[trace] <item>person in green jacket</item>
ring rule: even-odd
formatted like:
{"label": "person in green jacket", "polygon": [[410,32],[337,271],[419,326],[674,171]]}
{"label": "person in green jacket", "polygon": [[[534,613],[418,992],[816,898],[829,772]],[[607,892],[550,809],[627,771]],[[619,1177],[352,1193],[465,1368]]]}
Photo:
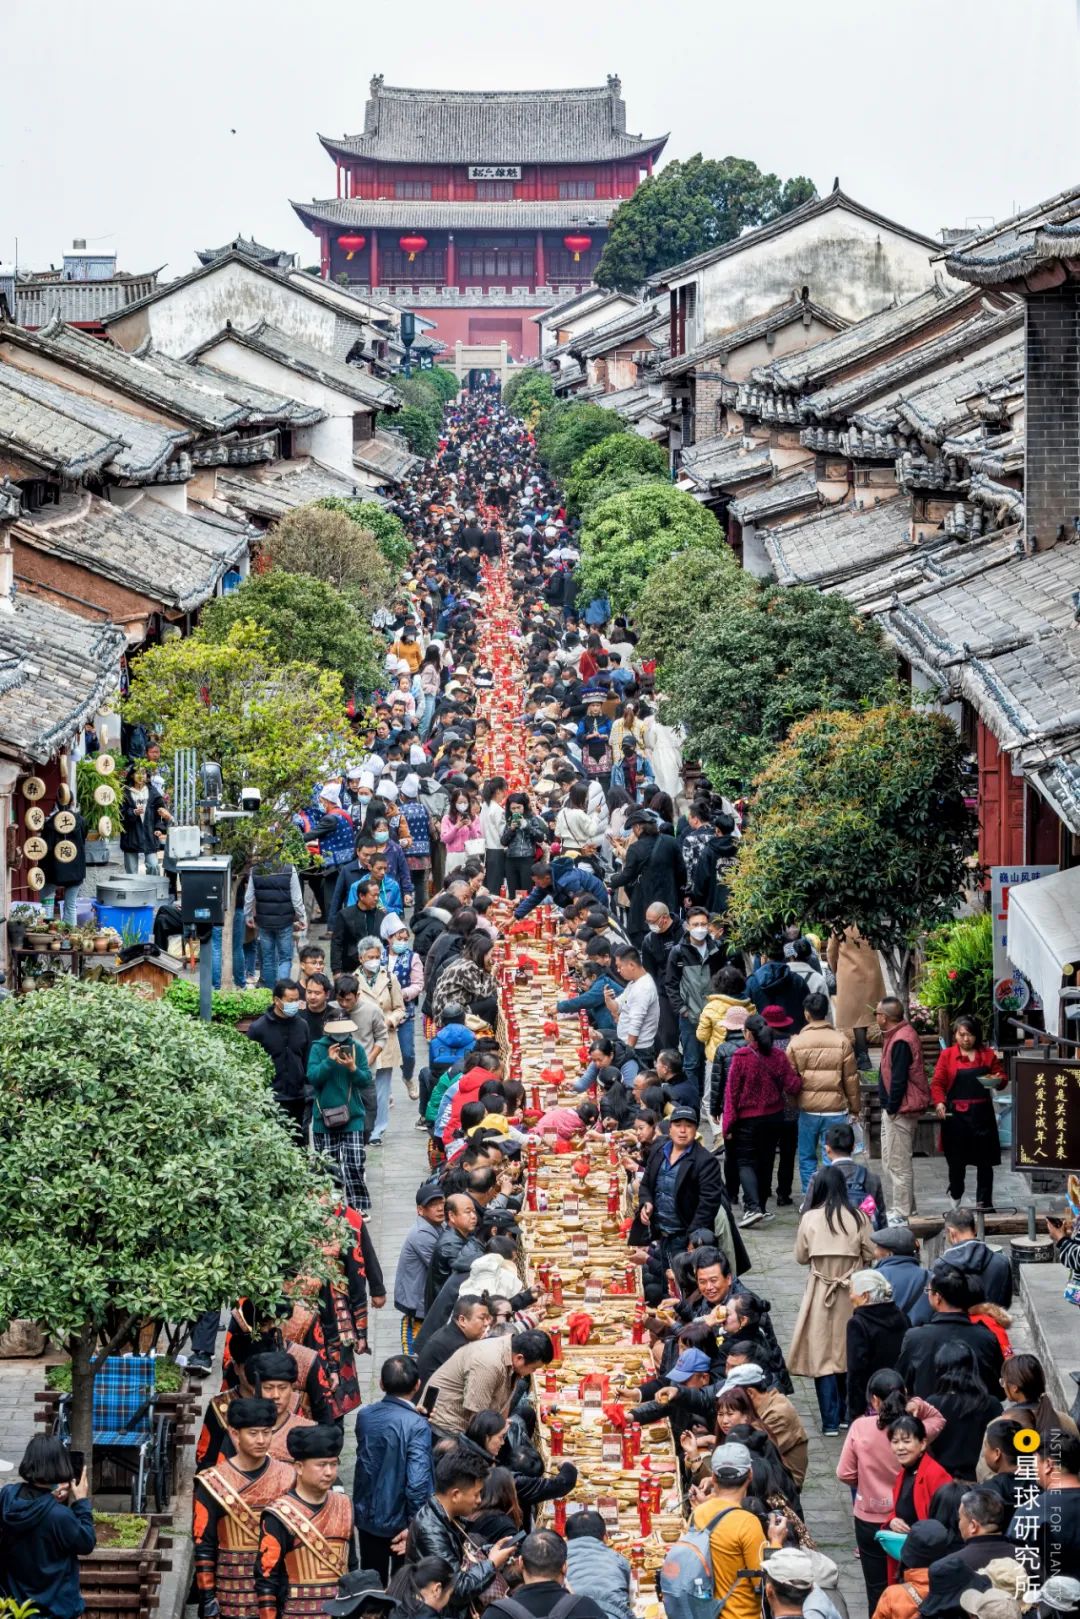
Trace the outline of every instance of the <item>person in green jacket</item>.
{"label": "person in green jacket", "polygon": [[365,1180],[366,1132],[375,1118],[376,1092],[363,1047],[354,1040],[357,1025],[349,1018],[326,1022],[323,1035],[309,1050],[307,1076],[313,1090],[313,1134],[316,1151],[333,1160],[339,1171],[348,1205],[364,1213],[370,1209],[370,1198]]}

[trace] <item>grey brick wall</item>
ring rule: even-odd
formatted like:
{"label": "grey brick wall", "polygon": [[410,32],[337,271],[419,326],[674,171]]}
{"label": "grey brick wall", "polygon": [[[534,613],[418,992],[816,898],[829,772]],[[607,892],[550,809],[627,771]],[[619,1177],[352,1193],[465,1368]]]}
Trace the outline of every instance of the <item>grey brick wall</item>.
{"label": "grey brick wall", "polygon": [[1028,295],[1026,327],[1026,455],[1025,488],[1027,534],[1037,536],[1040,550],[1051,548],[1062,525],[1071,534],[1074,519],[1080,512],[1080,285],[1068,281],[1060,287]]}

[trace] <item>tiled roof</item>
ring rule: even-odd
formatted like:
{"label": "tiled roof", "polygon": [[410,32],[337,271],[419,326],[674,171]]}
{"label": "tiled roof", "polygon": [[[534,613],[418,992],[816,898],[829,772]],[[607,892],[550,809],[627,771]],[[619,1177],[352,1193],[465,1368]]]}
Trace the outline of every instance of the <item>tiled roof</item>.
{"label": "tiled roof", "polygon": [[175,374],[166,373],[136,356],[57,321],[31,334],[11,325],[0,325],[0,343],[44,356],[84,377],[104,382],[126,396],[147,403],[205,432],[228,432],[247,423],[250,412],[219,394],[201,388],[191,367],[178,367]]}
{"label": "tiled roof", "polygon": [[361,480],[348,478],[337,471],[312,460],[279,462],[268,468],[248,471],[240,469],[218,471],[216,487],[218,498],[251,516],[267,521],[279,518],[296,508],[329,496],[372,499],[371,489]]}
{"label": "tiled roof", "polygon": [[780,585],[829,585],[862,571],[872,564],[903,555],[912,548],[909,501],[896,499],[861,509],[852,504],[831,507],[803,519],[761,533]]}
{"label": "tiled roof", "polygon": [[0,749],[44,765],[111,696],[119,680],[119,659],[126,646],[126,634],[118,626],[77,616],[22,590],[16,591],[14,613],[0,612]]}
{"label": "tiled roof", "polygon": [[682,452],[680,472],[701,489],[727,488],[752,479],[769,475],[773,468],[769,447],[761,445],[748,450],[740,435],[724,435],[701,441]]}
{"label": "tiled roof", "polygon": [[906,237],[930,249],[940,247],[939,243],[866,207],[843,192],[837,187],[823,196],[813,199],[766,224],[669,267],[651,278],[650,285],[659,286],[682,279],[703,267],[752,248],[783,234],[838,207],[842,207],[870,223]]}
{"label": "tiled roof", "polygon": [[294,201],[290,204],[304,223],[313,229],[327,225],[340,228],[439,229],[525,230],[571,228],[605,228],[619,205],[618,199],[551,200],[534,202],[520,201],[444,201],[354,198],[315,200],[307,204]]}
{"label": "tiled roof", "polygon": [[128,507],[121,508],[90,494],[64,496],[59,504],[22,516],[14,528],[14,535],[35,549],[73,563],[182,612],[192,611],[208,599],[225,572],[246,552],[250,529],[215,515],[212,521],[178,511],[146,495]]}
{"label": "tiled roof", "polygon": [[337,359],[263,321],[248,328],[228,327],[200,344],[188,358],[198,358],[208,353],[212,359],[215,351],[223,342],[234,341],[297,373],[338,391],[371,408],[394,410],[400,406],[400,397],[394,389],[361,368]]}
{"label": "tiled roof", "polygon": [[667,313],[658,302],[650,302],[623,313],[614,319],[589,328],[580,334],[569,339],[566,348],[576,356],[593,357],[601,355],[616,347],[657,332],[666,327]]}
{"label": "tiled roof", "polygon": [[728,511],[744,526],[763,524],[783,513],[806,505],[819,503],[819,496],[814,468],[810,466],[774,478],[731,503]]}
{"label": "tiled roof", "polygon": [[552,384],[556,394],[567,392],[585,379],[585,371],[583,366],[579,364],[573,364],[552,373]]}
{"label": "tiled roof", "polygon": [[1080,253],[1080,187],[1072,187],[1021,212],[987,230],[962,242],[946,258],[946,268],[957,278],[980,285],[999,284],[1021,279],[1064,257],[1076,258]]}
{"label": "tiled roof", "polygon": [[419,458],[412,454],[404,440],[400,436],[378,429],[372,438],[354,443],[353,460],[357,466],[387,482],[398,483],[405,479],[414,468],[419,465]]}
{"label": "tiled roof", "polygon": [[167,376],[185,380],[188,372],[199,385],[246,409],[250,414],[252,424],[262,423],[301,427],[311,426],[325,419],[325,414],[321,409],[231,375],[202,360],[190,361],[176,359],[145,345],[137,352],[148,362]]}
{"label": "tiled roof", "polygon": [[891,608],[937,591],[949,581],[960,580],[995,566],[998,559],[1006,559],[1016,530],[1008,530],[1008,548],[1002,531],[989,532],[969,538],[959,538],[945,533],[917,544],[899,555],[889,556],[827,587],[827,593],[843,595],[857,611],[868,614],[880,614]]}
{"label": "tiled roof", "polygon": [[593,309],[598,310],[607,304],[625,298],[625,294],[615,292],[604,294],[597,287],[588,287],[583,291],[549,306],[529,318],[535,323],[549,326],[558,325],[558,318],[572,314],[575,309],[590,299],[595,300]]}
{"label": "tiled roof", "polygon": [[[924,376],[968,355],[1007,333],[1021,328],[1024,320],[1023,306],[1018,304],[1002,311],[980,310],[958,324],[861,372],[804,396],[799,405],[806,420],[842,420],[857,413],[861,404],[885,398],[915,378]],[[876,421],[881,407],[877,407],[867,414]]]}
{"label": "tiled roof", "polygon": [[276,269],[290,269],[294,267],[296,255],[283,250],[269,248],[253,239],[245,238],[242,234],[219,248],[196,250],[196,256],[201,264],[206,265],[213,263],[231,253],[238,253]]}
{"label": "tiled roof", "polygon": [[730,353],[798,321],[808,325],[814,320],[839,332],[849,325],[842,317],[808,299],[793,297],[753,319],[732,327],[701,344],[667,360],[660,367],[660,376],[669,377],[680,375],[706,361],[715,360],[723,364]]}
{"label": "tiled roof", "polygon": [[[168,428],[70,390],[53,381],[21,371],[10,365],[0,365],[0,436],[13,434],[17,430],[40,433],[43,449],[53,437],[56,451],[43,464],[49,469],[76,477],[105,466],[115,478],[135,483],[174,481],[190,477],[190,459],[179,453],[193,440],[191,431]],[[73,449],[69,466],[62,452],[65,445]],[[102,459],[97,459],[99,448],[108,445],[111,451]],[[88,454],[90,461],[80,468],[79,461]],[[80,436],[74,423],[84,430]],[[55,419],[51,430],[48,417]],[[27,454],[33,454],[27,440]]]}
{"label": "tiled roof", "polygon": [[363,133],[339,139],[320,135],[323,145],[334,155],[387,162],[468,164],[573,163],[612,160],[660,152],[667,135],[649,138],[625,132],[625,107],[617,78],[600,87],[525,91],[450,91],[392,87],[375,78],[371,83]]}
{"label": "tiled roof", "polygon": [[12,520],[20,514],[22,503],[22,491],[18,485],[5,476],[0,476],[0,522]]}
{"label": "tiled roof", "polygon": [[1017,555],[1007,540],[999,539],[981,570],[887,611],[882,622],[907,656],[970,701],[1006,749],[1028,749],[1049,737],[1080,733],[1080,630],[1072,597],[1080,585],[1080,548],[1067,543],[1032,555]]}
{"label": "tiled roof", "polygon": [[891,404],[883,408],[873,406],[867,414],[856,413],[855,421],[869,425],[904,423],[922,439],[936,445],[972,421],[972,401],[1008,384],[1016,384],[1022,392],[1025,372],[1023,335],[1019,334],[987,353],[981,352],[959,367],[949,366],[920,387],[903,390]]}
{"label": "tiled roof", "polygon": [[647,387],[639,385],[603,394],[599,401],[606,409],[613,410],[625,420],[635,423],[650,414],[651,410],[660,410],[664,408],[664,402],[659,395]]}
{"label": "tiled roof", "polygon": [[159,270],[143,274],[93,281],[36,280],[16,283],[15,316],[21,326],[37,329],[55,318],[74,323],[96,324],[106,316],[117,313],[155,290]]}
{"label": "tiled roof", "polygon": [[804,351],[779,358],[753,370],[753,381],[764,388],[783,393],[806,393],[822,386],[830,376],[852,364],[898,343],[914,340],[925,326],[957,313],[970,303],[972,309],[977,308],[977,301],[970,292],[951,293],[936,283],[926,291],[903,303],[878,312]]}

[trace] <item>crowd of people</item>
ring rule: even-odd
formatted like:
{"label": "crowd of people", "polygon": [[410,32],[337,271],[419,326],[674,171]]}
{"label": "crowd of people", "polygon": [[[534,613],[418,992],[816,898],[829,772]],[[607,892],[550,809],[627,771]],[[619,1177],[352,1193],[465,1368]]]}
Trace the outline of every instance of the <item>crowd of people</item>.
{"label": "crowd of people", "polygon": [[[353,768],[321,783],[296,820],[318,861],[308,870],[255,866],[243,902],[273,1004],[249,1031],[273,1062],[275,1095],[291,1128],[333,1172],[350,1230],[337,1278],[307,1302],[239,1300],[226,1333],[223,1388],[206,1409],[194,1496],[195,1576],[201,1619],[493,1615],[497,1619],[630,1619],[638,1593],[603,1513],[569,1500],[579,1478],[573,1456],[544,1457],[532,1382],[552,1360],[557,1297],[521,1279],[519,1229],[529,1137],[568,1144],[599,1132],[613,1136],[634,1209],[627,1256],[641,1271],[654,1376],[640,1386],[633,1421],[670,1427],[690,1533],[699,1535],[715,1609],[668,1611],[845,1619],[836,1563],[817,1549],[802,1490],[827,1456],[794,1405],[792,1375],[815,1379],[822,1436],[845,1435],[836,1476],[852,1490],[854,1536],[870,1613],[881,1619],[1019,1619],[1034,1580],[1042,1615],[1080,1612],[1080,1438],[1033,1355],[1011,1352],[1009,1264],[976,1235],[976,1214],[962,1205],[970,1165],[980,1206],[991,1206],[996,1138],[990,1093],[1003,1071],[972,1020],[963,1019],[931,1077],[903,1005],[883,991],[875,953],[854,933],[826,941],[793,927],[755,959],[729,947],[725,914],[744,810],[700,785],[684,791],[676,741],[657,720],[632,625],[574,594],[575,531],[521,424],[485,392],[449,407],[440,452],[397,506],[414,545],[408,574],[385,616],[385,679]],[[498,992],[492,954],[509,902],[516,920],[552,905],[576,982],[555,1011],[590,1028],[575,1100],[532,1118],[497,1038]],[[368,1229],[367,1155],[407,1127],[424,1133],[430,1170],[393,1270],[401,1349],[380,1366],[381,1399],[362,1405],[355,1362],[389,1293]],[[519,614],[528,786],[508,779],[491,755],[491,673],[483,659],[484,584],[504,569]],[[68,1514],[56,1566],[86,1541],[85,1491],[58,1450],[38,1450],[0,1501],[0,1561],[9,1595],[23,1595],[3,1536],[15,1513]],[[785,1350],[742,1235],[769,1222],[775,1204],[800,1207],[792,1262],[808,1271],[802,1306]],[[941,1118],[952,1200],[944,1253],[924,1268],[912,1228],[914,1123],[931,1104]],[[869,1036],[880,1035],[883,1181],[868,1168],[857,1134]],[[346,1417],[357,1412],[352,1499],[336,1486]],[[196,1325],[192,1365],[209,1372],[218,1325],[214,1311]],[[66,1619],[80,1612],[60,1576],[42,1611]],[[1029,1468],[1015,1441],[1026,1427],[1043,1435]],[[568,1502],[564,1535],[551,1528],[552,1502]]]}

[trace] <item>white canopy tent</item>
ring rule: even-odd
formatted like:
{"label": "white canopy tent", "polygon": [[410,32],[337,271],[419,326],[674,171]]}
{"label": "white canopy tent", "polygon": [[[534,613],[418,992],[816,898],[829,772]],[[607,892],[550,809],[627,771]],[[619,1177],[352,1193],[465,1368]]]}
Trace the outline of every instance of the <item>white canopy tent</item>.
{"label": "white canopy tent", "polygon": [[1036,881],[1012,886],[1008,894],[1007,952],[1009,960],[1024,973],[1043,1003],[1046,1028],[1051,1034],[1059,1031],[1060,995],[1064,971],[1080,969],[1080,866],[1062,872],[1045,876]]}

